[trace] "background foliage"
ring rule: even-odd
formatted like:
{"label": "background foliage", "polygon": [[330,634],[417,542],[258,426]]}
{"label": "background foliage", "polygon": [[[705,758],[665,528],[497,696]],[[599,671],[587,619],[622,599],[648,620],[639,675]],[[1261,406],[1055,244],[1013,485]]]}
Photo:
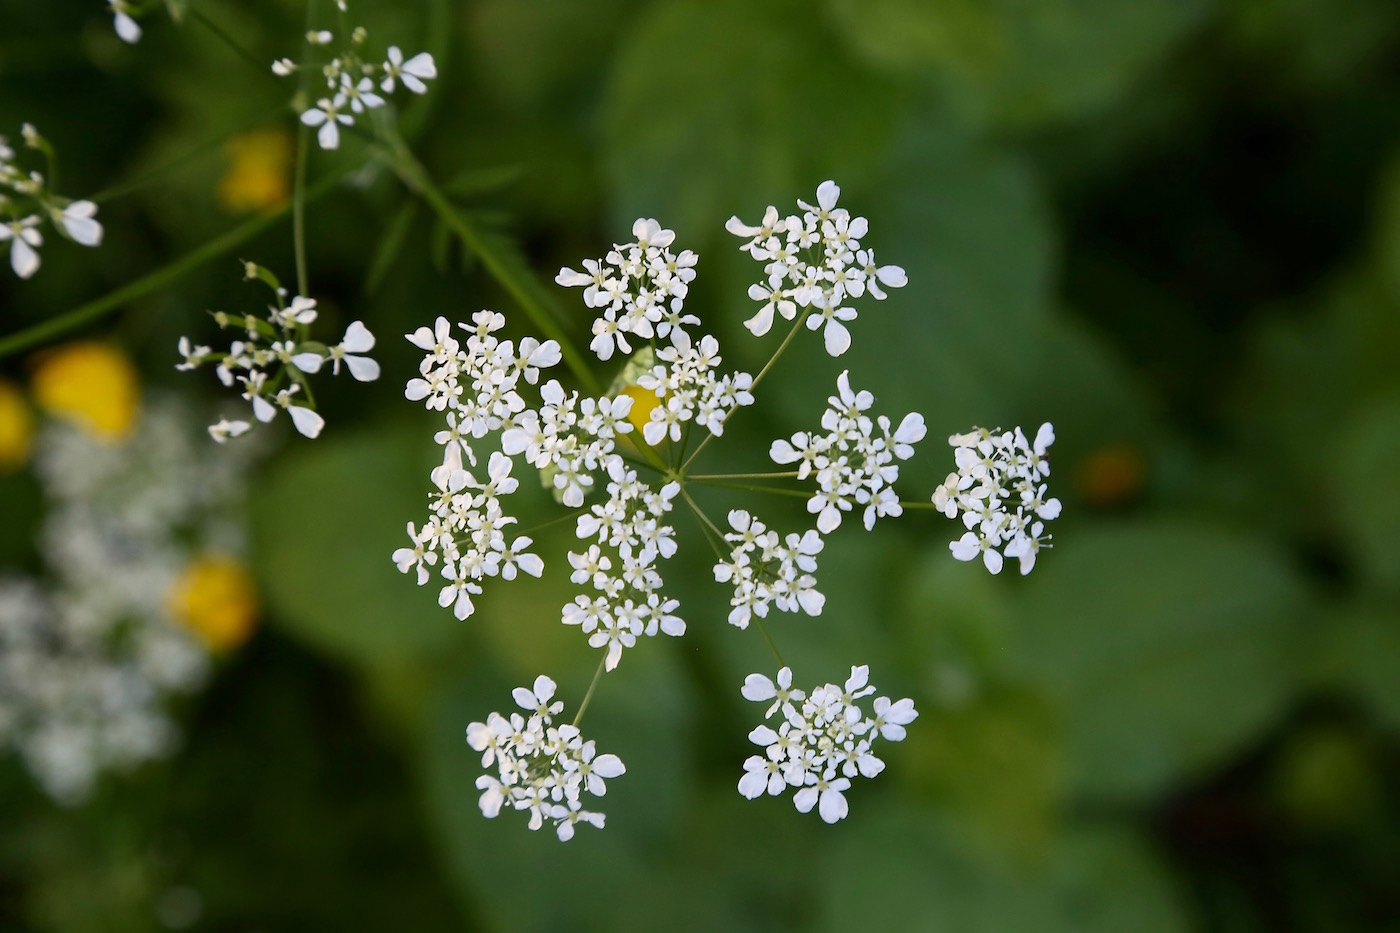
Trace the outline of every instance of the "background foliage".
{"label": "background foliage", "polygon": [[[464,729],[544,670],[576,704],[597,660],[558,619],[565,581],[491,587],[478,616],[459,624],[387,559],[422,502],[432,423],[401,397],[417,351],[395,337],[439,315],[519,308],[385,167],[371,164],[309,213],[312,288],[339,324],[362,317],[380,337],[381,383],[324,389],[330,427],[316,444],[292,438],[257,477],[250,518],[266,627],[181,714],[188,739],[174,759],[105,782],[96,800],[76,811],[48,804],[11,759],[0,767],[0,930],[219,930],[839,930],[1313,933],[1400,930],[1400,365],[1400,7],[1390,0],[812,0],[351,0],[375,42],[433,50],[443,76],[401,121],[419,156],[464,213],[535,272],[577,336],[589,322],[581,304],[547,284],[554,270],[623,237],[635,216],[656,216],[702,257],[693,305],[718,332],[731,363],[752,370],[766,353],[741,337],[749,266],[721,225],[839,178],[884,260],[906,266],[911,285],[859,318],[846,364],[889,411],[922,410],[932,438],[905,471],[907,491],[928,493],[948,468],[940,437],[974,424],[1056,423],[1057,546],[1025,581],[950,560],[951,523],[929,513],[833,539],[823,559],[824,616],[777,620],[773,633],[804,681],[835,677],[859,659],[923,712],[881,779],[851,792],[851,818],[830,828],[778,801],[744,802],[735,791],[751,716],[736,692],[744,674],[769,665],[762,642],[724,625],[725,601],[702,560],[674,569],[691,633],[647,644],[601,684],[587,730],[630,767],[607,795],[608,828],[565,844],[479,814]],[[218,197],[233,152],[221,141],[252,127],[292,129],[284,85],[251,69],[206,29],[151,16],[139,47],[118,42],[102,3],[0,1],[0,129],[34,121],[62,153],[65,194],[107,192],[102,249],[46,248],[44,270],[27,284],[0,275],[0,327],[7,334],[125,284],[245,219]],[[135,355],[151,386],[217,388],[173,372],[176,336],[212,337],[205,309],[243,310],[260,300],[231,258],[209,263],[96,327]],[[800,341],[714,464],[755,469],[732,454],[812,421],[836,371],[816,341]],[[262,60],[295,53],[304,7],[293,0],[189,0]],[[12,566],[35,562],[24,475],[0,479],[0,552]],[[291,277],[291,238],[283,222],[240,250]],[[354,142],[311,163],[314,179],[365,158]]]}

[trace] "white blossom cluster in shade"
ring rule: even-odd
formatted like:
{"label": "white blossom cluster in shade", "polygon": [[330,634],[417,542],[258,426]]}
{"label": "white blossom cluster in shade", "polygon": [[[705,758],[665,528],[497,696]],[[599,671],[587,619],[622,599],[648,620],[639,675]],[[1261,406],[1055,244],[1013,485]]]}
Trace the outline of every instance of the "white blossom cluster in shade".
{"label": "white blossom cluster in shade", "polygon": [[[242,386],[241,398],[250,402],[255,420],[266,423],[274,420],[279,410],[286,410],[299,434],[315,439],[326,424],[311,402],[308,376],[316,374],[328,363],[337,376],[343,363],[357,382],[375,381],[380,375],[380,365],[365,354],[374,348],[375,338],[360,320],[351,322],[339,344],[330,345],[310,339],[310,327],[318,317],[317,300],[299,295],[287,302],[287,293],[266,270],[249,263],[248,278],[259,278],[273,288],[276,299],[266,318],[217,312],[212,315],[221,329],[235,328],[244,332],[246,339],[233,340],[227,352],[213,352],[210,347],[194,345],[187,337],[180,337],[177,349],[183,360],[175,369],[187,372],[212,361],[221,384],[227,387]],[[208,428],[210,436],[219,444],[248,432],[253,424],[248,421],[222,419]]]}
{"label": "white blossom cluster in shade", "polygon": [[[682,635],[685,623],[673,613],[679,602],[664,597],[657,562],[675,554],[675,528],[663,522],[680,487],[672,482],[658,490],[640,480],[616,451],[617,436],[631,432],[632,396],[581,397],[552,379],[539,386],[540,405],[531,408],[520,389],[539,383],[541,370],[555,366],[562,359],[559,343],[526,337],[518,344],[495,336],[506,324],[502,314],[482,310],[475,315],[464,342],[454,338],[450,322],[440,317],[432,330],[422,327],[407,339],[426,353],[418,377],[408,383],[406,396],[446,415],[446,428],[435,436],[445,447],[444,464],[432,472],[431,514],[420,529],[409,523],[410,544],[392,555],[401,572],[416,571],[420,586],[429,580],[429,569],[442,556],[440,603],[464,620],[476,610],[472,600],[487,577],[515,578],[517,569],[538,578],[545,567],[540,557],[527,551],[534,541],[524,535],[508,542],[506,530],[518,520],[506,512],[501,500],[519,487],[511,475],[514,457],[521,457],[541,474],[565,507],[579,510],[598,485],[597,476],[605,477],[605,498],[577,517],[576,537],[590,542],[585,551],[568,554],[574,581],[591,589],[561,609],[562,622],[579,626],[593,647],[606,648],[605,665],[611,671],[639,636]],[[487,482],[479,482],[463,464],[478,462],[473,444],[497,436],[500,447],[489,455]]]}
{"label": "white blossom cluster in shade", "polygon": [[987,569],[995,575],[1003,568],[1003,558],[1018,558],[1023,576],[1033,569],[1040,549],[1049,546],[1050,536],[1044,532],[1044,522],[1057,518],[1062,508],[1059,499],[1048,496],[1046,480],[1051,472],[1047,453],[1055,438],[1051,423],[1041,424],[1033,442],[1028,440],[1019,426],[1013,432],[990,431],[982,428],[949,437],[958,471],[949,475],[933,494],[933,504],[951,519],[960,515],[967,530],[959,540],[949,544],[953,557],[967,562],[981,556]]}
{"label": "white blossom cluster in shade", "polygon": [[205,676],[208,654],[200,642],[169,615],[168,598],[173,583],[196,551],[241,552],[242,528],[232,517],[242,494],[242,477],[248,465],[243,457],[214,456],[198,442],[194,421],[186,410],[168,402],[147,403],[134,436],[119,444],[96,440],[68,424],[48,424],[40,432],[35,469],[48,506],[38,539],[45,569],[41,577],[0,577],[0,748],[13,747],[46,792],[61,804],[81,803],[102,771],[124,769],[169,752],[178,732],[162,707],[169,696],[195,690]]}
{"label": "white blossom cluster in shade", "polygon": [[836,206],[841,189],[830,179],[818,186],[816,206],[799,200],[803,213],[780,217],[777,207],[770,205],[758,226],[747,225],[735,215],[726,224],[727,231],[748,241],[740,248],[764,265],[765,280],[749,287],[749,298],[762,303],[760,310],[744,324],[756,336],[763,336],[772,328],[775,312],[789,321],[804,314],[808,330],[822,329],[826,350],[833,357],[845,353],[852,339],[845,324],[857,318],[857,311],[845,303],[868,293],[878,301],[887,297],[882,287],[901,288],[908,282],[903,268],[893,265],[877,266],[873,251],[860,243],[868,231],[868,221]]}
{"label": "white blossom cluster in shade", "polygon": [[[339,50],[327,61],[317,52],[336,43],[335,33],[324,30],[311,31],[306,35],[307,61],[299,63],[285,57],[273,63],[272,70],[277,76],[286,77],[301,72],[318,73],[325,83],[325,93],[301,113],[301,122],[309,127],[318,128],[317,137],[321,148],[331,150],[339,148],[341,126],[352,126],[358,116],[387,105],[384,95],[393,94],[400,85],[415,94],[424,94],[428,90],[425,81],[437,78],[437,69],[431,53],[423,52],[406,59],[398,46],[389,46],[385,60],[366,60],[361,51],[368,35],[364,27],[358,26],[342,37]],[[345,13],[346,4],[339,0],[340,10]]]}
{"label": "white blossom cluster in shade", "polygon": [[731,510],[727,518],[733,531],[725,534],[725,541],[732,545],[730,559],[714,565],[716,582],[733,584],[735,590],[728,621],[740,629],[746,629],[753,616],[766,617],[771,605],[781,611],[795,613],[801,611],[811,616],[820,615],[826,599],[816,588],[817,555],[823,549],[823,540],[814,529],[800,536],[792,532],[784,538],[744,510]]}
{"label": "white blossom cluster in shade", "polygon": [[483,774],[475,783],[483,792],[478,802],[485,817],[494,819],[505,806],[530,812],[529,829],[539,830],[547,819],[553,824],[561,842],[572,838],[579,821],[603,829],[606,814],[583,809],[582,794],[601,797],[606,793],[605,780],[620,777],[627,770],[616,754],[597,754],[594,740],[585,741],[575,725],[554,725],[554,718],[563,710],[563,702],[553,701],[557,684],[550,678],[541,674],[530,688],[515,688],[513,698],[524,714],[512,710],[508,718],[492,711],[485,723],[471,722],[466,731],[469,746],[482,754],[482,767],[497,766],[498,775]]}
{"label": "white blossom cluster in shade", "polygon": [[676,238],[673,231],[661,228],[656,220],[642,218],[633,223],[634,242],[616,245],[602,260],[583,260],[583,273],[564,266],[556,277],[557,284],[567,287],[583,287],[586,307],[603,312],[591,325],[594,338],[589,346],[600,360],[609,360],[616,349],[627,355],[633,351],[628,335],[642,341],[670,337],[678,349],[686,345],[683,327],[701,323],[696,316],[684,314],[684,300],[695,274],[696,253],[685,249],[678,257],[668,249]]}
{"label": "white blossom cluster in shade", "polygon": [[[33,170],[27,171],[19,164],[17,153],[4,136],[0,136],[0,245],[8,249],[11,268],[18,277],[28,280],[42,265],[38,250],[44,242],[41,226],[46,219],[62,236],[84,246],[93,247],[100,245],[104,229],[96,219],[97,207],[92,201],[67,199],[50,190],[44,174]],[[22,126],[22,136],[26,148],[42,152],[52,161],[53,151],[50,143],[29,123]]]}
{"label": "white blossom cluster in shade", "polygon": [[843,371],[837,379],[838,395],[827,398],[829,406],[820,419],[825,434],[800,432],[785,440],[775,440],[770,449],[771,460],[781,465],[796,463],[799,481],[814,475],[818,489],[807,504],[808,512],[817,515],[817,529],[827,535],[841,525],[842,513],[864,505],[863,523],[869,531],[878,517],[902,515],[902,508],[893,486],[900,472],[895,460],[905,460],[913,455],[913,446],[925,437],[926,428],[922,415],[916,412],[905,415],[896,429],[884,414],[873,419],[867,414],[875,399],[868,390],[855,391],[850,387],[848,371]]}
{"label": "white blossom cluster in shade", "polygon": [[823,821],[833,824],[846,816],[849,809],[844,794],[855,777],[873,778],[883,771],[886,764],[871,751],[877,739],[900,742],[905,736],[905,727],[919,715],[909,697],[892,703],[888,697],[878,697],[873,704],[874,716],[867,713],[857,701],[876,692],[868,683],[868,665],[853,666],[845,685],[825,684],[807,693],[792,688],[792,671],[787,666],[779,670],[776,682],[759,673],[748,675],[740,693],[752,702],[771,702],[764,719],[780,714],[778,729],[762,723],[749,734],[750,741],[766,750],[747,759],[737,788],[748,800],[767,794],[778,797],[788,788],[795,789],[793,803],[803,814],[816,807]]}

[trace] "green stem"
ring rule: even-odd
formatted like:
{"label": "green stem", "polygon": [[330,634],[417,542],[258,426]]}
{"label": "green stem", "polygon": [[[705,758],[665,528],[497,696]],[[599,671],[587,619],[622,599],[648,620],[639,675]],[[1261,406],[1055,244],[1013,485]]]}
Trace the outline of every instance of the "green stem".
{"label": "green stem", "polygon": [[942,510],[931,501],[910,501],[900,500],[899,504],[903,509],[940,511]]}
{"label": "green stem", "polygon": [[708,486],[745,491],[767,493],[802,498],[810,498],[812,494],[808,491],[773,487],[752,484],[732,483],[722,481],[704,480],[691,476],[686,479]]}
{"label": "green stem", "polygon": [[717,480],[795,478],[799,476],[799,471],[787,471],[781,472],[736,473],[726,474],[690,474],[685,478],[699,482]]}
{"label": "green stem", "polygon": [[549,308],[532,292],[526,274],[511,267],[505,258],[472,223],[468,221],[435,184],[417,158],[403,146],[394,144],[391,156],[393,167],[405,185],[422,196],[438,216],[481,261],[484,267],[510,295],[545,336],[558,342],[566,364],[589,394],[602,394],[601,385],[584,358],[564,331]]}
{"label": "green stem", "polygon": [[303,124],[299,124],[298,131],[295,176],[293,198],[293,229],[294,251],[299,296],[309,296],[309,288],[305,242],[305,202],[308,147],[310,128]]}
{"label": "green stem", "polygon": [[[754,379],[749,389],[750,393],[757,389],[760,382],[788,347],[804,323],[810,313],[810,309],[806,309],[794,322],[793,327],[780,345]],[[705,436],[697,447],[684,462],[681,467],[682,474],[716,434],[710,433]],[[720,428],[724,426],[739,406],[735,405],[725,415],[721,422]]]}
{"label": "green stem", "polygon": [[566,521],[575,520],[579,513],[575,512],[566,514],[519,531],[520,535],[530,536],[542,530],[562,523]]}
{"label": "green stem", "polygon": [[602,674],[604,672],[606,661],[606,653],[603,658],[599,663],[589,687],[572,722],[573,727],[577,727],[583,716],[593,696]]}
{"label": "green stem", "polygon": [[[290,207],[284,206],[272,213],[252,219],[219,236],[161,268],[104,296],[65,313],[11,334],[0,339],[0,358],[43,344],[88,323],[98,320],[118,310],[127,304],[162,287],[206,262],[224,255],[272,226],[286,214]],[[340,175],[324,178],[306,192],[306,201],[313,201],[332,190],[342,180]]]}
{"label": "green stem", "polygon": [[272,72],[269,64],[261,60],[231,36],[196,6],[190,6],[189,11],[190,18],[203,26],[224,44],[256,70],[275,81],[280,80]]}
{"label": "green stem", "polygon": [[768,646],[778,663],[780,668],[787,667],[773,640],[770,636],[765,627],[761,618],[754,614],[751,618],[759,630]]}

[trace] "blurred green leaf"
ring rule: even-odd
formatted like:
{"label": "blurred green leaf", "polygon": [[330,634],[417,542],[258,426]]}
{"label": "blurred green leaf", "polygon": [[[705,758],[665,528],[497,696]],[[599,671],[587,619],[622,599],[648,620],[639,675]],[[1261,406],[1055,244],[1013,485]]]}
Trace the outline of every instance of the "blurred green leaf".
{"label": "blurred green leaf", "polygon": [[870,61],[900,71],[931,72],[946,88],[953,103],[980,121],[1018,126],[1079,117],[1111,104],[1190,32],[1214,5],[1210,0],[1138,0],[1128,4],[1113,0],[1044,0],[1030,5],[1007,0],[985,3],[964,0],[926,4],[916,0],[829,0],[828,6],[841,34]]}
{"label": "blurred green leaf", "polygon": [[1400,729],[1400,648],[1400,615],[1392,605],[1356,607],[1330,619],[1324,644],[1327,673],[1326,686],[1356,695],[1391,729]]}
{"label": "blurred green leaf", "polygon": [[385,276],[395,264],[401,253],[418,212],[418,200],[408,199],[390,221],[381,237],[366,274],[364,289],[366,297],[372,297],[377,293]]}
{"label": "blurred green leaf", "polygon": [[1184,911],[1149,850],[1129,832],[1117,829],[1078,829],[1063,835],[1044,859],[1016,866],[955,847],[940,824],[910,806],[886,805],[865,810],[831,842],[827,857],[829,882],[819,889],[824,914],[818,929],[833,931],[859,929],[919,931],[923,933],[1001,933],[1028,929],[1044,933],[1172,933],[1190,928]]}
{"label": "blurred green leaf", "polygon": [[785,201],[811,191],[826,177],[847,179],[872,161],[893,125],[894,101],[880,81],[845,63],[806,5],[792,0],[665,0],[642,13],[618,54],[605,98],[603,151],[606,172],[616,196],[614,224],[621,232],[637,217],[654,217],[679,232],[680,241],[698,247],[702,238],[719,238],[724,220],[733,213],[760,215],[767,198]]}
{"label": "blurred green leaf", "polygon": [[1130,526],[1084,527],[1042,558],[1024,589],[1010,672],[1022,682],[1045,690],[1059,705],[1065,732],[1069,790],[1080,795],[1121,799],[1151,796],[1222,762],[1271,725],[1293,697],[1301,677],[1299,648],[1309,596],[1288,567],[1270,547],[1225,528],[1161,521]]}
{"label": "blurred green leaf", "polygon": [[250,497],[255,568],[268,604],[270,619],[315,646],[352,661],[372,663],[384,656],[397,657],[432,650],[464,636],[464,624],[436,604],[436,586],[416,587],[414,577],[399,574],[389,556],[406,538],[404,528],[409,521],[421,521],[437,450],[427,443],[427,430],[381,427],[326,437],[288,449]]}
{"label": "blurred green leaf", "polygon": [[1331,497],[1336,503],[1338,519],[1345,530],[1348,548],[1369,577],[1392,590],[1400,588],[1400,395],[1395,395],[1359,412],[1343,430],[1331,457]]}

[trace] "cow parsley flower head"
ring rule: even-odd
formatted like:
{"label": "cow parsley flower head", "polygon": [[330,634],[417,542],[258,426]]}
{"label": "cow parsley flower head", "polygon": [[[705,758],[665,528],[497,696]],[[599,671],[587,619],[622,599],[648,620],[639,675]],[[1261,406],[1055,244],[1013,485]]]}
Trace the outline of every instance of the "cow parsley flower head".
{"label": "cow parsley flower head", "polygon": [[538,831],[548,820],[562,842],[571,839],[579,822],[603,829],[605,814],[583,809],[583,794],[601,798],[606,792],[606,781],[623,775],[627,770],[616,754],[598,754],[593,740],[585,741],[576,725],[554,725],[554,717],[562,712],[564,703],[553,700],[557,684],[550,678],[541,674],[530,688],[516,688],[512,695],[519,709],[505,716],[492,711],[485,722],[473,722],[465,730],[469,747],[482,753],[482,767],[496,767],[496,775],[484,774],[475,783],[482,792],[478,805],[486,818],[495,818],[505,807],[530,813],[528,828]]}
{"label": "cow parsley flower head", "polygon": [[1060,516],[1061,501],[1048,495],[1049,462],[1046,453],[1055,440],[1052,424],[1044,423],[1033,440],[1028,440],[1019,426],[1013,432],[975,428],[972,432],[950,436],[957,472],[951,473],[933,494],[933,505],[951,519],[961,516],[967,532],[949,547],[957,560],[968,561],[981,557],[990,573],[999,573],[1006,558],[1018,559],[1023,576],[1033,570],[1039,550],[1050,546],[1050,535],[1045,533],[1044,523]]}
{"label": "cow parsley flower head", "polygon": [[732,546],[728,560],[722,560],[713,567],[716,582],[733,584],[734,589],[728,621],[743,630],[755,615],[763,619],[772,605],[782,612],[803,612],[810,616],[820,615],[826,599],[816,588],[817,555],[823,549],[823,542],[817,531],[809,529],[802,536],[792,532],[784,538],[744,510],[733,510],[727,515],[732,532],[725,534],[725,541]]}
{"label": "cow parsley flower head", "polygon": [[918,412],[906,414],[896,428],[884,414],[873,418],[868,413],[875,399],[870,392],[852,390],[846,370],[837,379],[838,394],[828,398],[828,407],[821,417],[822,432],[799,432],[787,440],[775,440],[770,449],[771,460],[782,465],[797,464],[797,479],[814,478],[818,489],[808,501],[808,511],[817,516],[817,530],[827,535],[840,526],[843,514],[863,505],[863,523],[869,531],[878,517],[901,515],[903,510],[893,487],[899,476],[898,461],[913,456],[913,446],[927,434],[922,416]]}
{"label": "cow parsley flower head", "polygon": [[[339,344],[330,345],[310,339],[310,327],[318,318],[317,300],[304,296],[293,296],[288,303],[286,291],[269,270],[252,263],[245,263],[247,278],[260,280],[272,290],[275,300],[266,318],[217,312],[213,316],[221,329],[237,328],[243,337],[232,341],[228,352],[214,352],[209,346],[195,345],[186,337],[181,337],[176,348],[182,360],[175,369],[186,372],[214,362],[216,374],[223,386],[242,389],[240,396],[250,403],[255,421],[265,423],[274,420],[279,411],[286,411],[298,433],[315,439],[324,427],[324,419],[313,407],[308,376],[319,373],[328,362],[333,375],[339,375],[342,363],[356,382],[376,381],[381,372],[377,362],[364,354],[373,349],[376,340],[361,321],[351,322]],[[222,419],[208,428],[210,436],[219,444],[249,432],[251,421]]]}
{"label": "cow parsley flower head", "polygon": [[893,702],[886,696],[873,701],[873,716],[858,701],[876,692],[869,684],[868,665],[852,666],[850,676],[843,685],[827,683],[808,692],[792,689],[792,669],[785,667],[778,672],[776,683],[760,673],[747,676],[740,694],[752,702],[772,702],[764,716],[767,721],[778,715],[777,729],[762,723],[749,734],[750,741],[764,749],[764,755],[753,755],[744,762],[744,774],[738,785],[739,792],[750,800],[766,794],[777,797],[792,787],[794,805],[803,814],[816,808],[824,822],[834,823],[846,817],[849,808],[844,795],[856,777],[874,778],[885,769],[885,763],[872,752],[877,740],[900,741],[905,737],[905,727],[918,716],[911,698]]}
{"label": "cow parsley flower head", "polygon": [[384,61],[366,57],[362,48],[367,38],[367,30],[357,26],[347,34],[342,33],[339,47],[327,61],[321,51],[336,44],[337,34],[327,30],[314,30],[305,35],[310,58],[300,64],[286,57],[274,61],[271,67],[276,76],[287,77],[303,71],[318,75],[325,81],[325,90],[315,97],[315,104],[302,110],[301,123],[317,129],[318,144],[324,149],[338,149],[342,127],[354,126],[358,116],[386,106],[387,100],[380,94],[392,94],[400,85],[415,94],[426,94],[426,82],[437,77],[436,65],[430,53],[422,52],[406,60],[398,46],[390,46]]}
{"label": "cow parsley flower head", "polygon": [[882,287],[895,288],[904,286],[908,280],[902,267],[876,264],[872,250],[861,245],[868,231],[868,221],[836,206],[841,189],[830,179],[818,186],[816,206],[799,200],[802,213],[780,217],[777,207],[769,206],[759,225],[748,225],[735,216],[725,224],[728,232],[747,241],[739,248],[764,265],[765,279],[749,287],[749,298],[761,303],[759,311],[744,324],[756,336],[763,336],[772,328],[775,313],[790,321],[802,314],[809,330],[822,330],[826,349],[831,356],[840,356],[849,348],[851,339],[847,326],[858,314],[846,301],[868,294],[880,301],[887,297]]}
{"label": "cow parsley flower head", "polygon": [[[59,236],[87,247],[100,246],[104,227],[96,220],[97,206],[90,200],[71,200],[60,195],[50,188],[44,174],[33,170],[27,171],[19,164],[17,154],[4,137],[0,137],[0,249],[8,249],[11,269],[19,278],[31,278],[41,266],[40,248],[45,240],[41,227],[46,221]],[[55,155],[53,146],[28,123],[21,127],[25,148],[41,152],[48,159],[51,176]]]}

